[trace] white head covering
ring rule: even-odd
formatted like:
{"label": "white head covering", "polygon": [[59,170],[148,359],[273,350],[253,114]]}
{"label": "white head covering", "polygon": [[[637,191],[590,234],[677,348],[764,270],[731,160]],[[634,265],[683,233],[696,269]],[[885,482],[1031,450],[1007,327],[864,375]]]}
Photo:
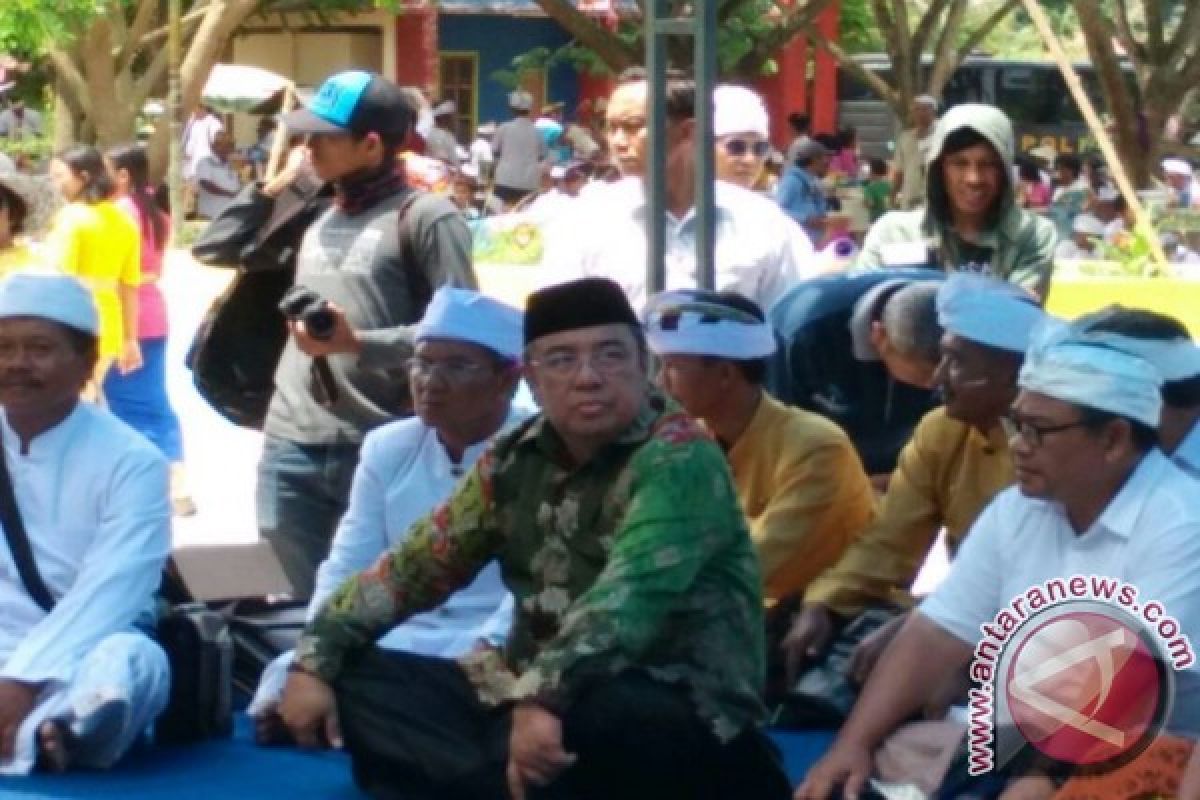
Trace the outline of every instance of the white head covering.
{"label": "white head covering", "polygon": [[1135,420],[1154,428],[1159,426],[1162,402],[1160,392],[1162,379],[1154,365],[1119,344],[1112,336],[1086,333],[1077,323],[1073,325],[1048,317],[1034,333],[1018,381],[1021,388],[1074,404],[1105,411]]}
{"label": "white head covering", "polygon": [[457,110],[456,102],[452,100],[446,100],[432,109],[432,113],[435,118],[455,113]]}
{"label": "white head covering", "polygon": [[1072,229],[1073,233],[1098,236],[1103,236],[1105,232],[1105,225],[1101,220],[1091,214],[1081,213],[1076,216],[1072,224]]}
{"label": "white head covering", "polygon": [[482,346],[514,361],[520,360],[523,346],[523,313],[473,290],[443,287],[436,291],[415,331],[415,341],[433,338],[458,340]]}
{"label": "white head covering", "polygon": [[712,293],[689,290],[678,290],[658,294],[650,299],[645,314],[646,336],[651,350],[658,355],[701,355],[737,360],[765,358],[776,350],[776,342],[771,326],[743,310],[728,304]]}
{"label": "white head covering", "polygon": [[769,137],[769,122],[767,110],[760,96],[754,91],[744,87],[733,85],[721,85],[714,90],[713,97],[714,112],[713,125],[713,136],[719,137],[735,133],[755,133],[765,139]]}
{"label": "white head covering", "polygon": [[925,105],[935,112],[939,109],[939,102],[935,97],[929,94],[923,94],[916,97],[913,102],[919,105]]}
{"label": "white head covering", "polygon": [[1090,340],[1117,350],[1133,353],[1151,363],[1159,372],[1164,384],[1200,376],[1200,350],[1190,338],[1156,339],[1144,338],[1094,329],[1108,317],[1127,310],[1118,303],[1079,318],[1075,321],[1076,325],[1086,330]]}
{"label": "white head covering", "polygon": [[1120,196],[1117,190],[1107,186],[1100,188],[1096,193],[1096,199],[1100,202],[1116,202]]}
{"label": "white head covering", "polygon": [[1193,167],[1186,160],[1175,158],[1169,158],[1162,161],[1162,168],[1164,173],[1192,177],[1194,173]]}
{"label": "white head covering", "polygon": [[940,288],[937,297],[938,322],[945,331],[982,345],[1023,354],[1027,349],[1032,331],[1046,316],[1032,295],[1016,285],[985,276],[965,273],[957,273],[950,276]]}
{"label": "white head covering", "polygon": [[75,277],[49,272],[15,272],[0,281],[0,318],[19,317],[36,317],[53,321],[95,336],[99,334],[99,318],[93,294],[84,284]]}
{"label": "white head covering", "polygon": [[508,99],[509,107],[518,111],[528,111],[532,108],[533,102],[533,96],[527,91],[518,89],[512,92],[508,95]]}

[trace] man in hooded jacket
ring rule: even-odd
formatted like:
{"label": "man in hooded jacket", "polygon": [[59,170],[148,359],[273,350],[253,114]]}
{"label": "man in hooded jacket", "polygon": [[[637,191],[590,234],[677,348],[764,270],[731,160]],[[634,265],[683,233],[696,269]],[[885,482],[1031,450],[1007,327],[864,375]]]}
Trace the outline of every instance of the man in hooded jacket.
{"label": "man in hooded jacket", "polygon": [[1053,223],[1017,206],[1011,178],[1014,155],[1014,135],[1010,119],[997,108],[981,104],[962,104],[948,111],[938,124],[928,157],[927,204],[919,210],[890,212],[879,219],[868,232],[857,266],[863,269],[895,267],[927,267],[952,271],[981,272],[1025,287],[1044,301],[1049,290],[1057,237]]}

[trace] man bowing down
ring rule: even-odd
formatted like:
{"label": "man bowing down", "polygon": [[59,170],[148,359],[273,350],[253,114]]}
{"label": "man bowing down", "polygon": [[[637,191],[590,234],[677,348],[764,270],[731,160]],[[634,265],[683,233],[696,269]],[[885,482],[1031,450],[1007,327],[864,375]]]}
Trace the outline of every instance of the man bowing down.
{"label": "man bowing down", "polygon": [[[24,774],[37,765],[60,772],[70,766],[108,768],[122,755],[166,704],[169,682],[167,659],[159,646],[136,629],[150,618],[162,569],[170,548],[168,467],[152,445],[105,410],[78,400],[96,364],[98,320],[91,292],[73,277],[17,273],[0,282],[0,447],[22,524],[4,514],[5,543],[0,544],[0,774]],[[30,558],[17,558],[24,538]]]}

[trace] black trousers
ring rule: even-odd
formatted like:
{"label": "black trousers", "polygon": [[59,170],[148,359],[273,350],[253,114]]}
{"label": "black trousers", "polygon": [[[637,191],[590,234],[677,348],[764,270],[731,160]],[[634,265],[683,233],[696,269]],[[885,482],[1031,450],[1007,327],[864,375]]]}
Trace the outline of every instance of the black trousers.
{"label": "black trousers", "polygon": [[[359,787],[378,800],[504,800],[508,795],[505,775],[512,710],[484,707],[460,668],[452,661],[372,648],[348,666],[336,685],[342,731]],[[748,730],[728,743],[721,744],[696,715],[683,689],[662,683],[634,669],[587,687],[563,717],[565,749],[580,759],[551,786],[528,791],[535,800],[788,800],[792,793],[773,746],[758,730]]]}

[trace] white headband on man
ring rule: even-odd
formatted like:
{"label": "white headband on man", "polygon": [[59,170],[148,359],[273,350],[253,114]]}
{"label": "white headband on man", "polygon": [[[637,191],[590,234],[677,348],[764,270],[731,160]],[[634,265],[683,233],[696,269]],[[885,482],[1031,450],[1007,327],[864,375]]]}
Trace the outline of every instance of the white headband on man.
{"label": "white headband on man", "polygon": [[1016,353],[1024,353],[1028,346],[1030,334],[1046,315],[1029,293],[1020,287],[994,278],[968,273],[957,273],[950,276],[939,289],[937,297],[938,322],[945,331],[979,344]]}
{"label": "white headband on man", "polygon": [[517,361],[521,358],[523,346],[523,314],[518,310],[472,290],[447,287],[437,289],[415,331],[416,342],[432,338],[464,341],[487,348],[505,358]]}
{"label": "white headband on man", "polygon": [[714,90],[713,97],[714,116],[713,127],[713,136],[718,137],[738,133],[755,133],[765,139],[769,136],[769,120],[767,110],[760,96],[751,89],[734,85],[721,85]]}
{"label": "white headband on man", "polygon": [[645,314],[645,329],[650,350],[659,355],[701,355],[736,360],[748,360],[764,358],[775,352],[776,342],[771,327],[746,311],[688,290],[663,292],[650,299]]}
{"label": "white headband on man", "polygon": [[99,334],[99,317],[93,294],[79,279],[61,273],[24,271],[12,273],[0,281],[0,318],[19,317],[31,317],[49,320],[95,336]]}
{"label": "white headband on man", "polygon": [[1153,364],[1129,350],[1118,347],[1113,338],[1105,334],[1093,334],[1059,320],[1049,318],[1034,332],[1018,382],[1021,388],[1066,402],[1115,414],[1135,420],[1155,429],[1159,426],[1162,403],[1160,391],[1162,378]]}

